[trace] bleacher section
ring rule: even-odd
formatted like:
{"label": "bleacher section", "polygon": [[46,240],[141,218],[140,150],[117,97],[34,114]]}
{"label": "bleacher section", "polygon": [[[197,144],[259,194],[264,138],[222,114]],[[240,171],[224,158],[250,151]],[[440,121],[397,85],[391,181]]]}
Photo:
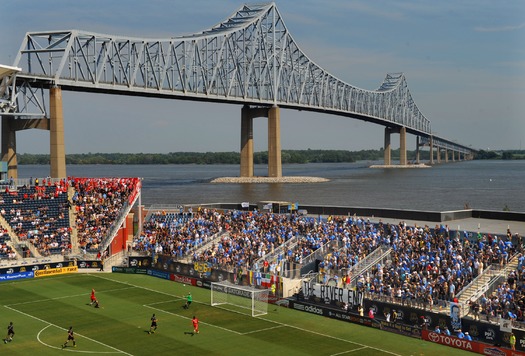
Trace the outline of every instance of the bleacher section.
{"label": "bleacher section", "polygon": [[[73,249],[81,248],[86,253],[98,253],[102,243],[108,239],[110,230],[122,214],[124,207],[128,207],[136,196],[141,180],[137,178],[71,178],[60,180],[42,179],[40,185],[35,179],[35,184],[20,186],[8,186],[0,194],[0,212],[3,231],[0,234],[0,259],[29,257],[29,250],[33,251],[33,257],[57,256],[70,254]],[[72,236],[76,236],[79,246],[72,246]],[[12,241],[9,235],[16,237],[16,241]]]}
{"label": "bleacher section", "polygon": [[8,188],[0,194],[0,213],[20,240],[31,242],[42,256],[65,253],[70,247],[69,230],[69,209],[67,195],[67,181],[63,180],[56,183],[41,186],[21,187],[15,190]]}

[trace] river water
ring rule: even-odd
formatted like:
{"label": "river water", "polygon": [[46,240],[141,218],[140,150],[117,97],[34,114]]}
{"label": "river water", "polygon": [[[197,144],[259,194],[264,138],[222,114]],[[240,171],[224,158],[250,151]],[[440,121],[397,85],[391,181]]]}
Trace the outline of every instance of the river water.
{"label": "river water", "polygon": [[[285,201],[308,205],[368,207],[437,211],[459,210],[464,208],[467,203],[470,208],[501,211],[507,209],[514,211],[525,212],[525,161],[501,161],[467,161],[436,165],[431,168],[393,169],[367,168],[372,164],[380,164],[381,162],[302,164],[283,165],[283,176],[307,176],[328,178],[330,182],[302,184],[212,184],[209,180],[219,177],[238,177],[241,169],[238,165],[67,165],[67,176],[88,177],[143,177],[142,203],[147,206],[154,204],[236,203],[244,202],[255,203],[261,201]],[[49,176],[50,168],[45,165],[20,165],[18,178]],[[255,165],[255,175],[267,177],[267,166]]]}

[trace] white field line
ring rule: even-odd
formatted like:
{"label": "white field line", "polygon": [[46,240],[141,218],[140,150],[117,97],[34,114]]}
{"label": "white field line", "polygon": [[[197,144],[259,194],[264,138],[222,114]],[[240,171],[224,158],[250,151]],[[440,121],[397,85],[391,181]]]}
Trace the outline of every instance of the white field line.
{"label": "white field line", "polygon": [[317,335],[336,340],[361,346],[361,348],[368,348],[386,353],[397,356],[403,356],[387,350],[386,350],[370,346],[352,341],[329,335],[306,329],[292,325],[287,324],[267,319],[263,318],[259,318],[267,321],[273,322],[280,325],[299,330],[309,333]]}
{"label": "white field line", "polygon": [[335,356],[342,355],[355,352],[361,350],[368,348],[367,346],[363,347],[362,347],[346,351],[345,351],[338,353],[330,355],[331,356]]}
{"label": "white field line", "polygon": [[[116,354],[121,352],[119,351],[92,351],[72,349],[65,349],[65,351],[74,352],[96,354]],[[49,324],[42,329],[41,329],[37,335],[37,339],[41,344],[45,346],[53,349],[62,350],[62,348],[60,347],[53,346],[44,342],[40,339],[40,334],[44,331],[49,327],[54,325]]]}
{"label": "white field line", "polygon": [[251,334],[263,331],[267,331],[268,330],[280,328],[285,327],[282,325],[277,325],[277,326],[265,328],[257,330],[246,332],[241,334],[244,335]]}
{"label": "white field line", "polygon": [[[192,320],[192,318],[187,317],[161,309],[153,307],[149,305],[142,305],[145,307],[150,308],[154,310],[168,314],[179,317],[183,319],[190,320]],[[212,324],[207,323],[200,321],[199,320],[199,324],[202,324],[217,328],[225,331],[234,333],[240,335],[242,335],[242,333],[229,329]],[[158,303],[153,303],[156,304],[160,304]]]}
{"label": "white field line", "polygon": [[[44,320],[34,316],[10,307],[11,306],[4,305],[4,307],[18,313],[39,321],[43,323],[48,324],[48,326],[53,326],[61,330],[66,331],[68,330],[57,325]],[[81,337],[109,348],[115,350],[116,352],[131,356],[133,356],[133,355],[101,342],[83,335],[81,334],[75,333],[75,334],[80,336]]]}
{"label": "white field line", "polygon": [[[91,292],[87,293],[85,293],[73,295],[64,296],[52,298],[43,299],[31,301],[9,304],[9,306],[15,306],[19,305],[37,303],[54,300],[64,299],[82,296],[89,295],[90,295]],[[127,287],[125,288],[121,288],[117,289],[107,290],[96,292],[99,293],[106,293],[110,292],[119,291],[130,289],[135,287]]]}

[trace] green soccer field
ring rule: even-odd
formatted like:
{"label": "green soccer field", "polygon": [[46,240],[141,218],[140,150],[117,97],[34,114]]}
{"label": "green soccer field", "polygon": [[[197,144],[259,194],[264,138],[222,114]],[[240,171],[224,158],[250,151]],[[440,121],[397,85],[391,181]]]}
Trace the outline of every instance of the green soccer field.
{"label": "green soccer field", "polygon": [[[119,354],[126,355],[374,355],[466,355],[470,353],[415,339],[289,309],[270,305],[267,315],[255,318],[232,311],[210,306],[210,291],[144,275],[98,273],[100,274],[74,274],[4,283],[0,283],[0,335],[3,339],[10,321],[14,322],[15,336],[13,342],[0,344],[0,355],[52,355],[68,353],[87,355]],[[63,350],[61,346],[67,338],[67,330],[72,325],[78,347],[73,348],[71,344]],[[154,312],[158,319],[158,328],[156,333],[149,335],[150,318]],[[94,288],[101,307],[97,309],[89,305],[90,291]],[[191,320],[194,315],[200,320],[200,334],[192,336],[193,327]],[[184,309],[185,296],[190,290],[193,296],[193,303],[189,310]]]}

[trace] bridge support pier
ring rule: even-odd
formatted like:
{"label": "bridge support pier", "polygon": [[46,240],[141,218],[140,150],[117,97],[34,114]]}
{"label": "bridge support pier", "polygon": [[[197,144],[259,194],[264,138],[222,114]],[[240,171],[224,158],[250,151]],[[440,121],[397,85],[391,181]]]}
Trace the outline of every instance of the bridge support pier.
{"label": "bridge support pier", "polygon": [[7,173],[9,178],[13,177],[14,179],[18,179],[16,145],[16,132],[19,131],[29,129],[37,129],[50,130],[50,120],[46,118],[26,119],[15,119],[9,116],[2,116],[2,139],[1,150],[2,160],[7,162],[8,168]]}
{"label": "bridge support pier", "polygon": [[449,159],[449,154],[448,149],[445,148],[444,150],[445,156],[445,163],[448,163]]}
{"label": "bridge support pier", "polygon": [[1,143],[2,161],[7,162],[7,178],[11,178],[18,179],[17,166],[16,143],[16,129],[15,131],[16,122],[14,118],[9,116],[2,116],[2,130]]}
{"label": "bridge support pier", "polygon": [[241,111],[241,134],[240,177],[254,177],[253,152],[253,119],[259,117],[268,117],[268,177],[282,177],[281,143],[280,142],[280,109],[276,106],[269,108],[261,107],[252,108],[248,105],[244,105]]}
{"label": "bridge support pier", "polygon": [[253,177],[254,173],[253,160],[253,118],[250,114],[250,109],[248,105],[244,105],[241,111],[241,141],[240,164],[240,177]]}
{"label": "bridge support pier", "polygon": [[433,138],[431,135],[429,138],[430,151],[429,158],[429,164],[432,165],[434,164],[434,153],[433,142]]}
{"label": "bridge support pier", "polygon": [[274,105],[268,111],[268,177],[282,177],[281,145],[280,134],[280,108]]}
{"label": "bridge support pier", "polygon": [[400,165],[405,166],[403,165],[407,165],[407,161],[406,142],[406,127],[401,127],[399,131],[400,135]]}
{"label": "bridge support pier", "polygon": [[416,136],[416,164],[419,164],[420,162],[420,136]]}
{"label": "bridge support pier", "polygon": [[384,165],[391,165],[391,138],[390,136],[393,131],[392,128],[386,127],[385,126],[384,137]]}
{"label": "bridge support pier", "polygon": [[41,129],[50,131],[50,176],[53,178],[66,178],[66,164],[64,144],[64,137],[63,118],[61,89],[56,87],[50,89],[50,118],[22,119],[15,119],[12,117],[2,116],[2,137],[1,150],[2,160],[8,162],[8,177],[18,178],[16,148],[16,132],[28,129]]}
{"label": "bridge support pier", "polygon": [[63,111],[62,100],[62,93],[60,87],[52,87],[50,90],[50,167],[51,171],[50,173],[52,178],[66,178],[66,161],[65,156],[64,133]]}
{"label": "bridge support pier", "polygon": [[399,156],[400,165],[407,165],[406,142],[406,128],[402,127],[398,129],[395,128],[385,127],[384,138],[384,165],[392,165],[391,154],[391,134],[399,132],[400,136],[400,158]]}

